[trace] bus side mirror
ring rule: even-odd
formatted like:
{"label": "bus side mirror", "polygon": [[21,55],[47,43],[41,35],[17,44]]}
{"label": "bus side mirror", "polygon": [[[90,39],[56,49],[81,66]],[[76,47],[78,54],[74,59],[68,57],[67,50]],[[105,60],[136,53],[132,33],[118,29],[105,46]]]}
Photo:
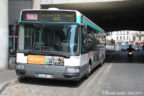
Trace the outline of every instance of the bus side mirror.
{"label": "bus side mirror", "polygon": [[82,26],[82,29],[84,34],[87,33],[87,25],[85,24],[80,25]]}
{"label": "bus side mirror", "polygon": [[14,26],[13,24],[12,30],[15,34],[16,32],[16,30],[18,26],[19,25],[17,21],[15,21]]}

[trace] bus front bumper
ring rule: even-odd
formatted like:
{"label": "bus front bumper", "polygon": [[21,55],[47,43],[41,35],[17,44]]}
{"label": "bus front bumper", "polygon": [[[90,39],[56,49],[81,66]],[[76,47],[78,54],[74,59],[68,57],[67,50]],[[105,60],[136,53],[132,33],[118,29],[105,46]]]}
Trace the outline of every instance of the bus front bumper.
{"label": "bus front bumper", "polygon": [[18,76],[25,77],[33,77],[40,78],[55,79],[70,80],[80,80],[81,76],[80,71],[80,67],[75,67],[61,66],[45,65],[29,64],[17,64],[16,67],[16,72]]}

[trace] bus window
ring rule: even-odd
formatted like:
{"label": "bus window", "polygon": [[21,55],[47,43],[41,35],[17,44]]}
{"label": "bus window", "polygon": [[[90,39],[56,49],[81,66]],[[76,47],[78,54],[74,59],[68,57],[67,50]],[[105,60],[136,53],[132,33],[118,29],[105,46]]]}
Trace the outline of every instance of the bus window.
{"label": "bus window", "polygon": [[87,49],[88,45],[87,38],[87,33],[86,26],[82,26],[84,27],[81,27],[82,31],[82,53],[87,53],[88,51],[88,47]]}

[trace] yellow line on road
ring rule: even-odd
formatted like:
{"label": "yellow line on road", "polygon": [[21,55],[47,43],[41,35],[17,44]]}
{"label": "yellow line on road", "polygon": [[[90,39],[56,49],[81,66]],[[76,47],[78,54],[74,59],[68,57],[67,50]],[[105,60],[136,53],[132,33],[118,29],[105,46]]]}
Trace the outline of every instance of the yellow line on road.
{"label": "yellow line on road", "polygon": [[15,87],[17,86],[11,86],[12,89],[20,96],[25,96]]}

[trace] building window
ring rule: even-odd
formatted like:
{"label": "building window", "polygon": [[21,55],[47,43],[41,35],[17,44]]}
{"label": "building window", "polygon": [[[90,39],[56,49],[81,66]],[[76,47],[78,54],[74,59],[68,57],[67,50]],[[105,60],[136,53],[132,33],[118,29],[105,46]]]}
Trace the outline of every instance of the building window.
{"label": "building window", "polygon": [[135,41],[135,37],[133,37],[133,41]]}
{"label": "building window", "polygon": [[122,40],[122,37],[120,35],[120,40]]}
{"label": "building window", "polygon": [[123,36],[123,40],[125,40],[125,36]]}
{"label": "building window", "polygon": [[120,37],[117,37],[117,41],[119,38]]}
{"label": "building window", "polygon": [[141,36],[139,36],[139,41],[141,41]]}
{"label": "building window", "polygon": [[127,37],[127,41],[129,39],[128,35]]}
{"label": "building window", "polygon": [[124,35],[125,31],[122,31],[122,35]]}

